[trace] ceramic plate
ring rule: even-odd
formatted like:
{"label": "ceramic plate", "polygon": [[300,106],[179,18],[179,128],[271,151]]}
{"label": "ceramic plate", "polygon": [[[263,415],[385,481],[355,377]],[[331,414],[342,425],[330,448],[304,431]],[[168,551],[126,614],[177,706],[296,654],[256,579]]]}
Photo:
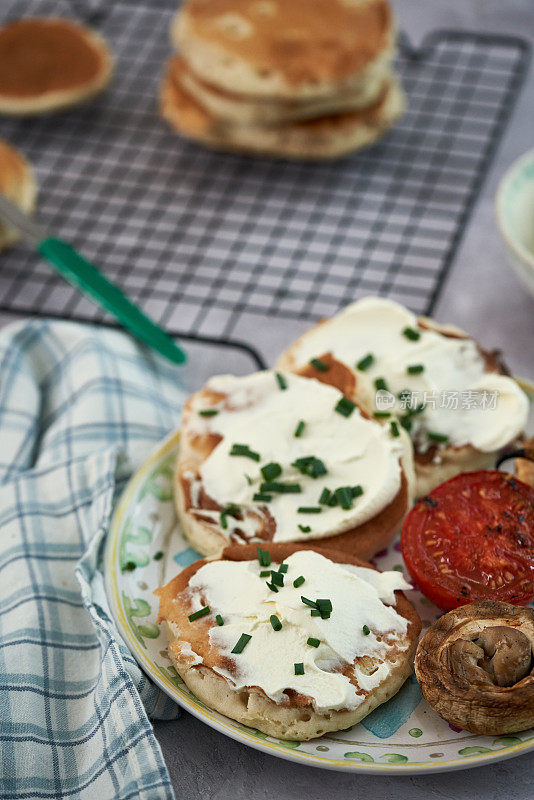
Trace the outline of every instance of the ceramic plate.
{"label": "ceramic plate", "polygon": [[[505,759],[534,749],[534,729],[511,736],[477,736],[450,726],[438,717],[425,702],[415,678],[409,679],[396,696],[351,728],[303,743],[278,740],[246,727],[211,710],[196,698],[179,677],[166,654],[166,635],[156,624],[157,601],[152,591],[200,556],[189,544],[178,526],[172,498],[172,474],[180,437],[175,434],[164,442],[142,466],[128,484],[115,513],[109,537],[105,560],[106,587],[113,614],[124,639],[144,671],[175,701],[210,726],[243,743],[280,757],[320,767],[355,772],[401,774],[445,771],[481,765]],[[439,615],[438,609],[416,590],[408,594],[421,616],[424,631]],[[399,545],[395,543],[374,558],[379,569],[404,570]]]}

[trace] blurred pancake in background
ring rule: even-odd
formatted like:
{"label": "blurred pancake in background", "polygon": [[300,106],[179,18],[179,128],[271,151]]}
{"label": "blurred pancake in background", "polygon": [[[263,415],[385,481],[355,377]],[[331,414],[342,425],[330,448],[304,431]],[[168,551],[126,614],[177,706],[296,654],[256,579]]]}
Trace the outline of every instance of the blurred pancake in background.
{"label": "blurred pancake in background", "polygon": [[[0,192],[15,204],[28,214],[32,212],[35,204],[37,189],[32,167],[20,152],[6,142],[0,139]],[[4,249],[18,239],[18,233],[0,222],[0,249]]]}
{"label": "blurred pancake in background", "polygon": [[43,18],[34,17],[12,21],[0,27],[0,113],[12,115],[30,115],[46,113],[80,103],[100,92],[109,82],[113,68],[113,58],[105,41],[93,30],[73,21],[57,17]]}

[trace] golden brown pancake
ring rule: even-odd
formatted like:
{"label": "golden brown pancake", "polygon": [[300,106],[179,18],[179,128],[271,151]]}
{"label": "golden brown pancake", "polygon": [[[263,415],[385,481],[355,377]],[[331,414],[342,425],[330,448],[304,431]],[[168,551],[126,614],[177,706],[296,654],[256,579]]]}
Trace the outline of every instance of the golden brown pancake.
{"label": "golden brown pancake", "polygon": [[269,155],[285,158],[300,159],[327,159],[336,158],[372,143],[398,118],[404,109],[404,96],[396,80],[392,78],[375,103],[364,109],[318,117],[314,119],[288,122],[272,127],[233,124],[212,115],[185,91],[177,79],[184,66],[181,59],[171,59],[169,70],[163,80],[161,91],[161,113],[173,128],[186,137],[217,149]]}
{"label": "golden brown pancake", "polygon": [[387,0],[189,0],[179,11],[171,31],[173,41],[198,76],[222,88],[247,94],[291,98],[325,96],[368,78],[367,72],[378,63],[381,69],[390,61],[394,35],[392,13]]}
{"label": "golden brown pancake", "polygon": [[[0,192],[12,202],[19,206],[25,213],[29,213],[33,210],[37,189],[31,166],[18,150],[4,141],[0,139]],[[0,250],[8,246],[18,239],[18,232],[0,223]]]}
{"label": "golden brown pancake", "polygon": [[44,18],[25,18],[8,23],[0,28],[0,114],[27,115],[43,113],[79,103],[103,89],[110,79],[113,63],[112,57],[104,40],[92,30],[73,21],[56,17]]}

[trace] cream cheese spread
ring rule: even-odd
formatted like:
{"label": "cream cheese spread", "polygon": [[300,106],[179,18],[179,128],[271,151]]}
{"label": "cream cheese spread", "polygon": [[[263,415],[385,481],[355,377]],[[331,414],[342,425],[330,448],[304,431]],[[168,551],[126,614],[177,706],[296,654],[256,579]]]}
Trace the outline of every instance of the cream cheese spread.
{"label": "cream cheese spread", "polygon": [[[197,571],[189,583],[193,611],[208,605],[213,616],[220,614],[225,624],[209,629],[210,643],[236,666],[232,669],[215,668],[216,672],[229,680],[235,689],[258,686],[276,703],[284,701],[284,690],[291,689],[310,697],[316,710],[357,708],[365,699],[365,693],[374,690],[387,678],[399,657],[399,652],[408,649],[407,620],[395,611],[395,590],[405,590],[410,588],[400,573],[395,571],[380,573],[369,568],[338,564],[313,551],[297,551],[286,559],[287,571],[284,575],[284,585],[274,592],[268,588],[266,577],[260,578],[261,567],[257,561],[238,562],[214,561],[206,564]],[[328,619],[311,613],[311,608],[302,601],[302,596],[314,601],[318,598],[329,599],[333,608]],[[231,653],[243,633],[251,637],[241,653]],[[274,614],[282,628],[276,631],[270,620]],[[302,575],[306,579],[296,587],[293,582]],[[303,674],[295,674],[296,663]],[[278,565],[271,564],[270,569],[278,570]]]}
{"label": "cream cheese spread", "polygon": [[[363,417],[357,407],[351,407],[348,416],[335,409],[344,396],[333,387],[292,374],[283,376],[281,389],[276,372],[266,371],[245,377],[219,376],[211,379],[205,388],[224,396],[214,416],[202,417],[202,394],[184,419],[184,433],[188,436],[216,433],[223,438],[200,466],[198,478],[187,472],[183,475],[190,480],[191,513],[214,522],[228,536],[238,529],[244,530],[247,539],[254,538],[266,510],[275,523],[274,541],[292,541],[330,536],[356,527],[379,514],[397,495],[401,486],[400,458],[411,446],[403,435],[396,436],[377,422]],[[233,503],[243,511],[253,511],[237,521],[231,514],[224,515],[224,528],[220,527],[221,512],[195,508],[200,496],[200,485],[208,496],[224,509]],[[333,505],[325,502],[325,491],[330,492],[334,504],[336,489],[352,490],[352,496]],[[246,448],[244,455],[232,455],[236,446]],[[295,435],[301,421],[303,425],[299,435]],[[306,459],[314,459],[313,463],[306,465]]]}
{"label": "cream cheese spread", "polygon": [[[437,441],[455,446],[471,444],[481,452],[490,452],[499,449],[515,439],[525,427],[528,414],[528,398],[512,378],[487,371],[484,359],[472,339],[449,337],[430,329],[419,328],[417,317],[405,308],[387,299],[370,297],[351,304],[327,322],[314,328],[299,339],[291,349],[297,369],[306,366],[311,359],[329,353],[356,373],[358,397],[369,407],[375,407],[376,379],[384,378],[394,404],[387,408],[402,416],[406,413],[397,395],[406,390],[413,394],[414,405],[425,404],[424,412],[411,418],[411,435],[421,453]],[[356,365],[371,354],[373,360],[363,369],[358,369]],[[429,438],[429,432],[437,437]]]}

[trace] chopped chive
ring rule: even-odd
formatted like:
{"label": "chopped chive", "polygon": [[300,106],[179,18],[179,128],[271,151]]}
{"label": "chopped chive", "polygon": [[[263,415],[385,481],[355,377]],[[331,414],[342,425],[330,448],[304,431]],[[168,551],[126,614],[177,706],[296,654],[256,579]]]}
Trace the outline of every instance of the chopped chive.
{"label": "chopped chive", "polygon": [[326,598],[318,598],[316,601],[316,605],[321,612],[323,611],[327,613],[331,612],[333,608],[331,600]]}
{"label": "chopped chive", "polygon": [[304,664],[301,662],[294,664],[294,671],[295,675],[303,675],[304,673]]}
{"label": "chopped chive", "polygon": [[271,570],[264,570],[260,571],[259,575],[261,578],[266,577],[270,577],[271,573]]}
{"label": "chopped chive", "polygon": [[225,531],[228,527],[227,517],[230,516],[236,518],[236,515],[240,513],[240,507],[235,504],[228,504],[220,513],[220,522],[221,526]]}
{"label": "chopped chive", "polygon": [[406,431],[410,431],[412,427],[412,420],[410,415],[406,415],[406,416],[401,417],[399,421],[402,426]]}
{"label": "chopped chive", "polygon": [[392,420],[391,422],[390,420],[390,431],[392,436],[397,438],[400,434],[400,433],[398,425],[396,421]]}
{"label": "chopped chive", "polygon": [[216,409],[205,409],[198,412],[200,416],[205,417],[212,417],[218,414],[220,410]]}
{"label": "chopped chive", "polygon": [[272,626],[275,631],[280,631],[282,628],[282,624],[278,617],[275,615],[271,615],[270,618],[270,622]]}
{"label": "chopped chive", "polygon": [[338,402],[334,410],[343,416],[348,418],[353,412],[356,406],[357,405],[344,395]]}
{"label": "chopped chive", "polygon": [[289,493],[301,493],[302,489],[300,483],[285,483],[273,481],[269,481],[261,483],[260,488],[261,492],[286,494]]}
{"label": "chopped chive", "polygon": [[282,374],[276,371],[275,376],[276,374],[276,379],[281,390],[286,390],[287,388],[287,382]]}
{"label": "chopped chive", "polygon": [[224,625],[224,621],[222,616],[219,614],[217,614],[216,617],[216,621],[218,626],[222,626]]}
{"label": "chopped chive", "polygon": [[273,583],[266,582],[267,587],[273,592],[276,593],[279,591],[278,587]]}
{"label": "chopped chive", "polygon": [[305,581],[305,580],[304,576],[298,576],[293,582],[293,586],[296,588],[300,587]]}
{"label": "chopped chive", "polygon": [[230,456],[241,456],[249,458],[255,461],[260,461],[260,454],[256,452],[251,450],[248,445],[244,444],[233,444],[229,453]]}
{"label": "chopped chive", "polygon": [[307,475],[313,478],[317,478],[321,475],[327,474],[327,470],[322,460],[317,458],[314,456],[308,456],[299,458],[292,462],[291,466],[296,467],[302,474]]}
{"label": "chopped chive", "polygon": [[301,437],[304,430],[305,426],[306,423],[302,420],[300,420],[295,430],[294,435],[297,439]]}
{"label": "chopped chive", "polygon": [[410,389],[404,388],[406,389],[401,390],[397,395],[398,399],[400,400],[408,403],[410,401],[412,393]]}
{"label": "chopped chive", "polygon": [[353,487],[351,487],[351,494],[353,498],[356,498],[361,496],[364,492],[363,488],[361,485],[357,485]]}
{"label": "chopped chive", "polygon": [[364,357],[356,364],[356,368],[361,371],[365,371],[373,364],[374,360],[374,356],[370,353]]}
{"label": "chopped chive", "polygon": [[155,553],[153,557],[153,560],[158,561],[162,559],[164,554],[163,551],[160,550]]}
{"label": "chopped chive", "polygon": [[449,437],[448,435],[431,432],[427,432],[427,434],[428,438],[432,441],[434,441],[440,443],[445,443],[449,441]]}
{"label": "chopped chive", "polygon": [[225,531],[228,527],[227,515],[222,512],[220,514],[220,525]]}
{"label": "chopped chive", "polygon": [[284,574],[274,570],[271,570],[271,580],[272,584],[278,587],[284,587]]}
{"label": "chopped chive", "polygon": [[129,561],[123,566],[122,571],[125,572],[130,572],[135,570],[137,566],[136,562],[130,561]]}
{"label": "chopped chive", "polygon": [[364,625],[362,629],[363,630],[363,634],[367,636],[368,635],[370,634],[370,628],[366,625]]}
{"label": "chopped chive", "polygon": [[352,500],[352,492],[351,487],[340,487],[335,490],[334,494],[337,500],[342,509],[345,510],[351,509],[353,505]]}
{"label": "chopped chive", "polygon": [[188,616],[189,621],[192,622],[210,613],[210,606],[206,606]]}
{"label": "chopped chive", "polygon": [[279,570],[277,570],[281,573],[286,574],[288,570],[288,565],[284,563],[282,563],[281,565],[280,563]]}
{"label": "chopped chive", "polygon": [[330,507],[334,507],[338,505],[338,500],[335,494],[335,492],[333,492],[328,502],[328,506]]}
{"label": "chopped chive", "polygon": [[388,412],[375,411],[374,413],[373,411],[373,417],[377,419],[386,419],[390,417],[392,413]]}
{"label": "chopped chive", "polygon": [[311,526],[299,524],[298,525],[299,530],[303,532],[303,533],[307,533],[311,532]]}
{"label": "chopped chive", "polygon": [[234,654],[238,654],[242,653],[244,649],[252,637],[248,634],[243,633],[230,653]]}
{"label": "chopped chive", "polygon": [[249,475],[245,473],[245,477],[249,486],[252,486],[254,481],[253,480]]}
{"label": "chopped chive", "polygon": [[320,507],[308,507],[302,506],[297,509],[298,513],[313,513],[313,514],[322,512],[322,508]]}
{"label": "chopped chive", "polygon": [[320,495],[318,500],[319,504],[323,505],[327,505],[332,495],[332,494],[331,490],[326,487],[324,487]]}
{"label": "chopped chive", "polygon": [[317,358],[312,358],[309,363],[317,370],[323,372],[327,371],[329,369],[329,365],[325,364],[324,362]]}
{"label": "chopped chive", "polygon": [[271,462],[260,469],[261,472],[265,480],[268,481],[275,479],[282,474],[282,467],[277,462]]}
{"label": "chopped chive", "polygon": [[316,638],[310,636],[307,640],[307,644],[312,647],[318,648],[320,644],[320,640]]}
{"label": "chopped chive", "polygon": [[269,502],[273,499],[271,494],[259,492],[260,493],[255,493],[253,496],[253,501],[256,502]]}
{"label": "chopped chive", "polygon": [[263,550],[259,547],[257,547],[257,556],[260,566],[265,567],[269,567],[271,564],[271,559],[269,551]]}
{"label": "chopped chive", "polygon": [[320,611],[317,609],[312,609],[311,612],[311,616],[314,617],[318,616],[322,616]]}
{"label": "chopped chive", "polygon": [[388,391],[388,387],[386,382],[384,378],[382,377],[378,377],[374,382],[375,387],[377,391],[381,390],[386,391]]}
{"label": "chopped chive", "polygon": [[406,329],[403,329],[402,333],[408,340],[415,341],[419,340],[421,334],[416,330],[412,328],[408,327],[404,328]]}
{"label": "chopped chive", "polygon": [[301,596],[301,601],[306,605],[314,609],[318,608],[317,607],[317,603],[303,596]]}
{"label": "chopped chive", "polygon": [[420,364],[415,364],[413,365],[409,365],[407,368],[407,373],[411,375],[421,374],[424,370],[424,365]]}

